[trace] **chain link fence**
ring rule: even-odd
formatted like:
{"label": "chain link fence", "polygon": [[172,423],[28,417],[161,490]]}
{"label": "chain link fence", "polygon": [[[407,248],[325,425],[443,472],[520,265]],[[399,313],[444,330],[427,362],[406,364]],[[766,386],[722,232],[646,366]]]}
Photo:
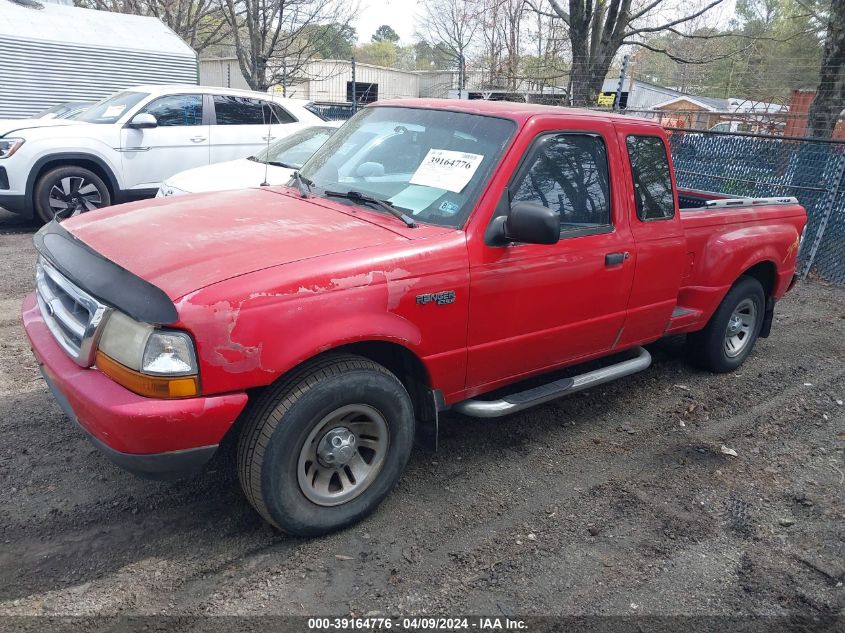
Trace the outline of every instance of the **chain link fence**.
{"label": "chain link fence", "polygon": [[[667,127],[679,187],[727,193],[738,197],[795,196],[807,210],[808,220],[804,243],[799,256],[799,272],[805,277],[811,270],[826,280],[845,284],[845,141],[822,141],[817,139],[775,136],[764,134],[691,130],[687,127]],[[315,103],[312,107],[331,120],[344,120],[352,115],[352,105],[348,103]]]}
{"label": "chain link fence", "polygon": [[804,242],[799,257],[799,272],[805,277],[811,270],[828,281],[845,283],[845,162],[845,142],[805,138],[779,137],[751,134],[706,132],[691,132],[685,128],[668,128],[670,143],[679,187],[721,192],[741,197],[795,196],[808,212],[808,222]]}
{"label": "chain link fence", "polygon": [[353,104],[341,102],[312,102],[307,108],[331,121],[344,121],[349,119],[353,113]]}

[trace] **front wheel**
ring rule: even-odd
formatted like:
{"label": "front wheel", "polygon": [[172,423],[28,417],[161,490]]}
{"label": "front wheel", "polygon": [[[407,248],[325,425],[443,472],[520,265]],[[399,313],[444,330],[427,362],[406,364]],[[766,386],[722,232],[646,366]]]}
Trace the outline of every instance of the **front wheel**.
{"label": "front wheel", "polygon": [[92,210],[111,205],[111,199],[109,191],[104,181],[95,173],[82,167],[70,165],[55,168],[48,171],[39,178],[34,189],[34,204],[37,215],[45,223],[55,219],[60,221]]}
{"label": "front wheel", "polygon": [[244,494],[262,517],[286,533],[304,536],[320,535],[350,525],[372,512],[396,484],[409,458],[414,439],[414,416],[410,397],[401,382],[384,367],[362,357],[338,354],[329,356],[305,367],[263,394],[249,413],[238,445],[238,471]]}
{"label": "front wheel", "polygon": [[688,344],[693,361],[700,366],[717,373],[726,373],[736,370],[745,360],[751,352],[756,342],[763,322],[765,307],[765,294],[759,281],[753,277],[743,276],[729,291],[704,329],[688,335]]}

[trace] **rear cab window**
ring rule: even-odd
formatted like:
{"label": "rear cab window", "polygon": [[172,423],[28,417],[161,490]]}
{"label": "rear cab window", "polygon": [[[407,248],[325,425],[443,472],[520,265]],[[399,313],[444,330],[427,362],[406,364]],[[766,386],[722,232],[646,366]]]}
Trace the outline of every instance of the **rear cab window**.
{"label": "rear cab window", "polygon": [[673,189],[668,157],[663,140],[658,136],[629,135],[626,140],[627,150],[630,162],[637,216],[641,221],[664,220],[674,218],[675,209]]}

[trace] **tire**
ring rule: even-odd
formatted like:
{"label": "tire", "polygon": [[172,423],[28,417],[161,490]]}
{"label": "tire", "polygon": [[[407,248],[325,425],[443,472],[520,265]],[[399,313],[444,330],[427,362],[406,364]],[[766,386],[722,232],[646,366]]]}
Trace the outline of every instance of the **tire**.
{"label": "tire", "polygon": [[763,322],[765,307],[765,296],[763,288],[759,281],[753,277],[743,276],[731,288],[704,329],[687,336],[688,346],[693,362],[699,366],[716,373],[732,372],[742,365],[751,352],[756,342]]}
{"label": "tire", "polygon": [[397,483],[408,461],[413,444],[415,423],[411,399],[402,383],[384,367],[362,357],[346,354],[332,354],[303,367],[261,395],[247,414],[238,445],[238,475],[247,499],[264,519],[283,532],[298,536],[316,536],[337,530],[357,522],[375,510]]}
{"label": "tire", "polygon": [[57,217],[60,220],[92,210],[111,205],[110,193],[105,183],[97,174],[83,167],[70,165],[51,169],[38,178],[34,190],[34,204],[36,213],[41,220],[46,223]]}

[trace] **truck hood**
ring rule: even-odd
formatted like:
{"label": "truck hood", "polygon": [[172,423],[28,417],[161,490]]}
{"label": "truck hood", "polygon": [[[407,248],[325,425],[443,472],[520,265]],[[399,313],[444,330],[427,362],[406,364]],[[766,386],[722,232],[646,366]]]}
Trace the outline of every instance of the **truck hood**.
{"label": "truck hood", "polygon": [[53,119],[38,118],[34,119],[0,119],[0,138],[11,133],[33,128],[54,127],[73,125],[81,125],[86,124],[79,121],[64,119]]}
{"label": "truck hood", "polygon": [[271,189],[244,190],[155,199],[112,207],[84,214],[65,221],[62,226],[95,251],[162,290],[174,301],[200,288],[247,273],[300,260],[407,239],[399,233],[347,212],[321,199],[306,200]]}

